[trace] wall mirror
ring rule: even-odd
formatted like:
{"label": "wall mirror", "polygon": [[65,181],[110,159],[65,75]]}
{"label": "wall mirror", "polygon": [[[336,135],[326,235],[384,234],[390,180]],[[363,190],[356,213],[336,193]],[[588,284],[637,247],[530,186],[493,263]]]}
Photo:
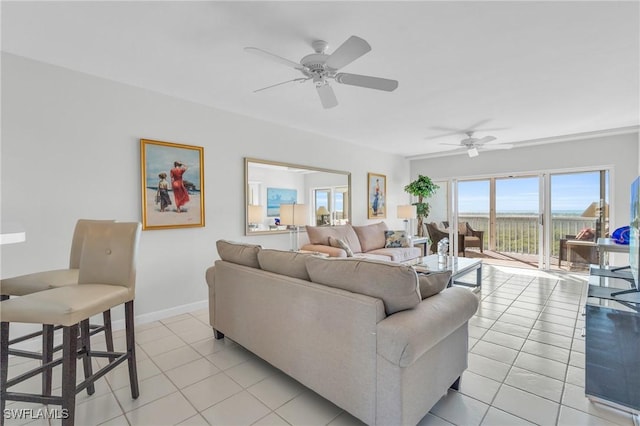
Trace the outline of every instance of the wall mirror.
{"label": "wall mirror", "polygon": [[326,226],[351,223],[351,176],[350,172],[249,158],[245,158],[245,209],[246,226],[245,235],[284,233],[303,225]]}

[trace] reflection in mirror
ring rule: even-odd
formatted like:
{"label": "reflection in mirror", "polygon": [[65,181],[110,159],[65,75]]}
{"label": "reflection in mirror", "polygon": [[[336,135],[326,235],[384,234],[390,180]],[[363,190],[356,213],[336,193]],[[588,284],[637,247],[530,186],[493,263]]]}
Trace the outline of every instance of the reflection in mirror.
{"label": "reflection in mirror", "polygon": [[[318,168],[293,164],[268,161],[250,158],[245,158],[246,235],[284,233],[290,228],[302,224],[320,226],[326,226],[350,223],[350,198],[351,176],[349,172]],[[294,204],[304,205],[305,214],[302,219],[298,218],[291,225],[282,219],[281,205]]]}

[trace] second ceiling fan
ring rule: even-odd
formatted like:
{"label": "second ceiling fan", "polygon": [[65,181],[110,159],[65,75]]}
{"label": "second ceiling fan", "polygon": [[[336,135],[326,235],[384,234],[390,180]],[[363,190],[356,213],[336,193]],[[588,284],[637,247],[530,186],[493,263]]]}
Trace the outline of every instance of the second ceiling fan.
{"label": "second ceiling fan", "polygon": [[513,144],[489,144],[497,139],[493,136],[486,136],[482,138],[477,138],[473,137],[474,131],[466,131],[467,138],[461,140],[459,144],[452,144],[444,143],[442,144],[466,148],[469,157],[477,157],[479,154],[479,150],[504,150],[513,148]]}
{"label": "second ceiling fan", "polygon": [[257,92],[291,82],[303,82],[311,80],[315,85],[323,107],[330,108],[337,106],[338,102],[334,92],[328,81],[331,79],[339,83],[349,85],[385,91],[394,91],[398,86],[398,81],[389,79],[356,74],[337,72],[337,71],[370,51],[372,47],[363,39],[356,36],[351,36],[331,54],[326,53],[328,45],[326,41],[318,40],[313,42],[312,47],[316,52],[305,56],[297,63],[264,50],[254,47],[244,47],[245,51],[262,56],[300,71],[304,76],[272,85],[255,91]]}

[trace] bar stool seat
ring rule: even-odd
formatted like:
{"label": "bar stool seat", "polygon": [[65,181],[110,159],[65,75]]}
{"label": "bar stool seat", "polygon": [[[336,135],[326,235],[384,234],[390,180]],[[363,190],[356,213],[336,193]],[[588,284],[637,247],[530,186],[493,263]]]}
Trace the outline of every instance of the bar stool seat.
{"label": "bar stool seat", "polygon": [[65,326],[70,326],[113,307],[127,302],[133,299],[131,292],[125,287],[100,284],[83,284],[78,286],[62,287],[38,292],[22,297],[10,299],[2,302],[2,319],[7,318],[9,322],[16,322],[42,324],[53,324]]}

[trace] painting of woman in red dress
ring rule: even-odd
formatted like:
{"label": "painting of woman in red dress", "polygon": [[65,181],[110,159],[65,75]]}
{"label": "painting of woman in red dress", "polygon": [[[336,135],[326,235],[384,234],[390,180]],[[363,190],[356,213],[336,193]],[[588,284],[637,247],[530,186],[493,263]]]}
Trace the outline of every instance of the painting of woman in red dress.
{"label": "painting of woman in red dress", "polygon": [[176,161],[174,163],[174,168],[170,172],[172,185],[172,189],[174,194],[175,204],[178,212],[187,211],[182,207],[190,200],[188,192],[184,185],[182,176],[186,172],[188,168],[180,162]]}

